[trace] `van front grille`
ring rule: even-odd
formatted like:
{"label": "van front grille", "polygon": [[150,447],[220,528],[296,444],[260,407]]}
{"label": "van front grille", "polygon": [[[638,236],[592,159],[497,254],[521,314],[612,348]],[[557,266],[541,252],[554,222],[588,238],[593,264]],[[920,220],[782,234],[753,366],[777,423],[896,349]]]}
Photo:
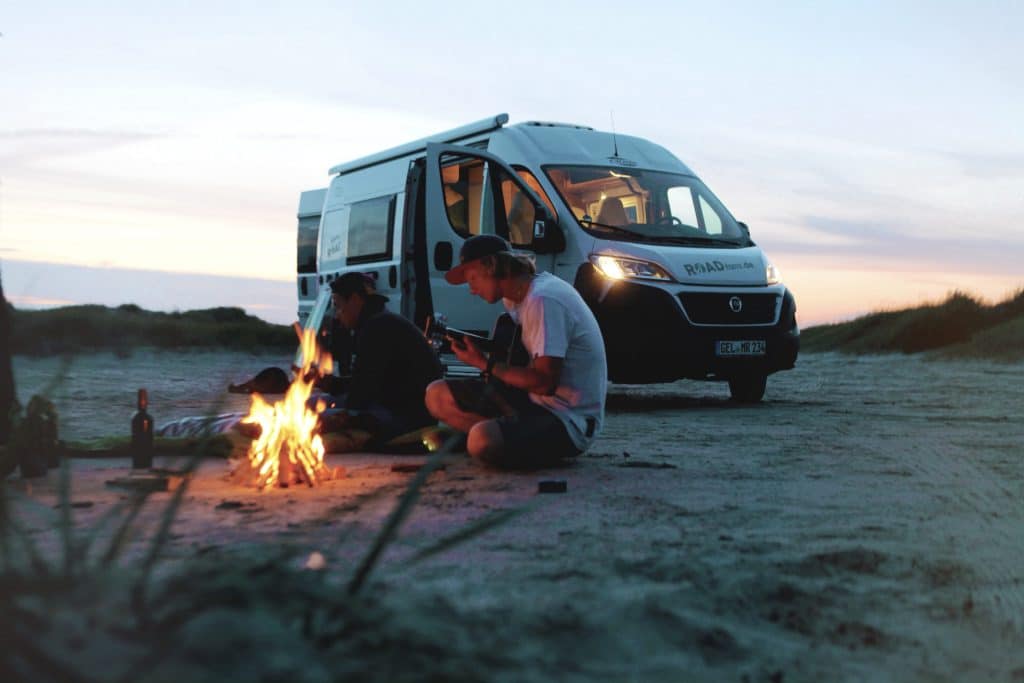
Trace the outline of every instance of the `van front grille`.
{"label": "van front grille", "polygon": [[736,325],[771,324],[775,322],[776,310],[780,295],[763,293],[718,293],[684,292],[678,295],[691,323],[706,325]]}

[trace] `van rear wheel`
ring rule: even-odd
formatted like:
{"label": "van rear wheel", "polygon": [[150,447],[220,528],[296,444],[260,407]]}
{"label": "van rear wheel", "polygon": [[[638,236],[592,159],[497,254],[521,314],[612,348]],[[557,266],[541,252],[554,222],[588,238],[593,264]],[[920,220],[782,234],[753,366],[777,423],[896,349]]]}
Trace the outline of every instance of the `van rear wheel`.
{"label": "van rear wheel", "polygon": [[766,389],[767,379],[767,375],[756,375],[752,376],[745,376],[730,378],[728,381],[732,400],[742,403],[755,403],[761,401],[764,395]]}

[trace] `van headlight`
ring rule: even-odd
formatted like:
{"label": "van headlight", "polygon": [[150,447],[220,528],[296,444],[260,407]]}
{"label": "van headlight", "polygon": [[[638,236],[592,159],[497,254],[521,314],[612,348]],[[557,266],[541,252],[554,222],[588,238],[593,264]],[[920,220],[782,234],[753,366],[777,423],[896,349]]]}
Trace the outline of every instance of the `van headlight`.
{"label": "van headlight", "polygon": [[768,285],[774,285],[782,282],[781,272],[772,263],[768,262],[766,268],[766,280]]}
{"label": "van headlight", "polygon": [[672,281],[672,277],[660,266],[652,262],[606,255],[591,255],[590,260],[601,273],[612,280],[631,279],[636,279],[660,281]]}

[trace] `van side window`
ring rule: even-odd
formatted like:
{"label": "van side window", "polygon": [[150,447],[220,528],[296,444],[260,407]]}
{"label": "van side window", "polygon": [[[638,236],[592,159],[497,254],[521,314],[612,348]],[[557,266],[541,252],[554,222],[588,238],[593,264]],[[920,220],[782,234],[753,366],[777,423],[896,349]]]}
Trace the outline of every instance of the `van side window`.
{"label": "van side window", "polygon": [[482,191],[485,174],[485,163],[478,159],[468,159],[460,157],[443,156],[441,160],[443,192],[448,218],[452,228],[463,237],[482,233],[480,222]]}
{"label": "van side window", "polygon": [[500,184],[502,200],[508,230],[507,237],[511,245],[515,247],[528,247],[532,241],[532,234],[536,211],[533,204],[517,183],[516,183],[502,171]]}
{"label": "van side window", "polygon": [[[536,211],[531,201],[515,182],[510,179],[505,179],[502,183],[502,192],[507,210],[508,236],[511,245],[527,248],[531,245],[533,238],[533,229]],[[514,168],[517,174],[525,183],[547,205],[552,217],[556,215],[554,206],[534,175],[527,169],[517,166]]]}
{"label": "van side window", "polygon": [[[507,238],[513,246],[528,248],[532,242],[536,210],[530,198],[508,172],[503,168],[478,158],[447,155],[441,155],[441,177],[447,216],[452,229],[463,237],[482,234],[496,234]],[[545,196],[537,184],[538,195]],[[531,176],[533,183],[538,182]]]}
{"label": "van side window", "polygon": [[527,169],[520,166],[513,166],[514,170],[525,183],[538,197],[544,201],[550,211],[552,216],[556,215],[555,209],[554,205],[532,172]]}
{"label": "van side window", "polygon": [[303,274],[316,273],[316,253],[319,228],[320,216],[306,216],[298,219],[297,256],[297,273]]}
{"label": "van side window", "polygon": [[352,204],[349,218],[347,263],[350,264],[391,259],[392,254],[392,242],[395,207],[395,195],[389,195]]}

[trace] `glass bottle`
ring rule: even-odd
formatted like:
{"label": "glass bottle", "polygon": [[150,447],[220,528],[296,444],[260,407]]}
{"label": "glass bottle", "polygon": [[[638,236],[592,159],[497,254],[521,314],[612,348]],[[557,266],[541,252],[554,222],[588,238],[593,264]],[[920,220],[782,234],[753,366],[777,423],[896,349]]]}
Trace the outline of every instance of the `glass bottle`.
{"label": "glass bottle", "polygon": [[148,395],[146,389],[142,388],[138,390],[137,405],[138,409],[131,421],[131,441],[132,467],[136,469],[150,468],[152,464],[153,450],[153,419],[147,411],[148,405]]}

